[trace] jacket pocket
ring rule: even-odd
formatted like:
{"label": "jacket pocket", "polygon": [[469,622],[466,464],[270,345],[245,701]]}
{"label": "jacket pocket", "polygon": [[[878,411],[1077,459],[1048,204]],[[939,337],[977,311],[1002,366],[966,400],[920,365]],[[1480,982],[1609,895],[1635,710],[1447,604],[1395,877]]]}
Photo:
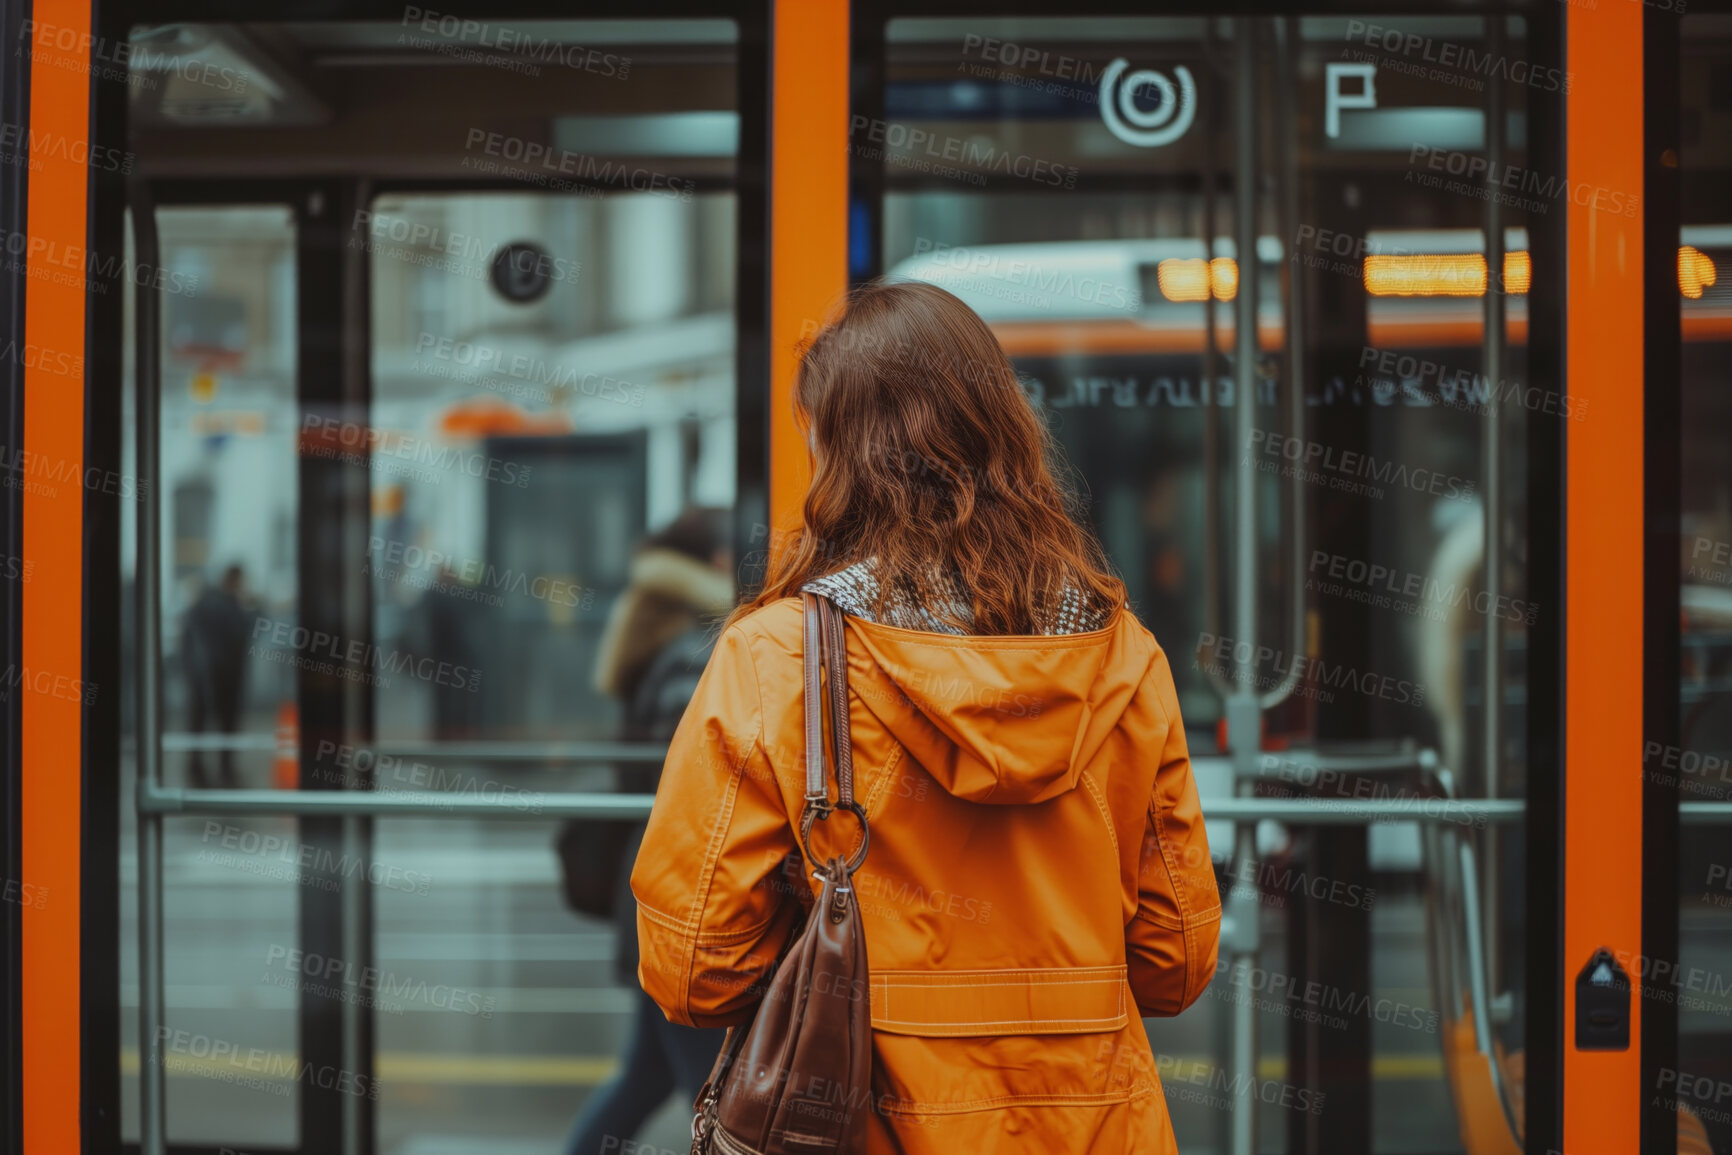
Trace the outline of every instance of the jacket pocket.
{"label": "jacket pocket", "polygon": [[1121,966],[947,971],[874,970],[871,991],[874,1044],[874,1089],[879,1111],[908,1125],[931,1123],[942,1118],[1009,1107],[1105,1109],[1156,1092],[1143,1023],[1133,1015],[1125,967]]}
{"label": "jacket pocket", "polygon": [[875,1032],[873,1082],[876,1112],[894,1120],[931,1121],[946,1117],[1008,1108],[1109,1108],[1159,1094],[1159,1083],[1142,1021],[1136,1019],[1118,1031],[1035,1035],[1026,1034],[966,1037],[924,1037]]}

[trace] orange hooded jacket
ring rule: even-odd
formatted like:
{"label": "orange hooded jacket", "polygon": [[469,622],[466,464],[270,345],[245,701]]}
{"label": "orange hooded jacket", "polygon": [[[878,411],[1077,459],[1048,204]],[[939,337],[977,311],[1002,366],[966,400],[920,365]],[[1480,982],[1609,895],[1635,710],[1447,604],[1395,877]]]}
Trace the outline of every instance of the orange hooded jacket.
{"label": "orange hooded jacket", "polygon": [[[855,880],[870,960],[874,1096],[868,1151],[936,1154],[1177,1152],[1142,1017],[1176,1015],[1198,998],[1216,969],[1220,906],[1169,664],[1153,637],[1128,611],[1118,610],[1104,630],[1064,636],[957,636],[902,629],[849,617],[846,632],[856,792],[871,821],[870,853]],[[752,1016],[754,987],[788,937],[797,905],[818,888],[800,859],[794,831],[803,805],[802,608],[791,597],[743,617],[724,632],[674,738],[631,882],[638,904],[641,984],[674,1022],[700,1026],[740,1025]],[[859,828],[841,812],[814,831],[814,850],[824,856],[858,846]]]}

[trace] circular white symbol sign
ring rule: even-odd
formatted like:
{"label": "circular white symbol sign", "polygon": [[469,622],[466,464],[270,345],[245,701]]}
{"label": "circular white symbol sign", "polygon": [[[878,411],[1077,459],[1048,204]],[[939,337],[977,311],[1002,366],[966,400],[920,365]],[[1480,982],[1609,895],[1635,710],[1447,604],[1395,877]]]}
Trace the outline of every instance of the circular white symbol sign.
{"label": "circular white symbol sign", "polygon": [[[1125,75],[1129,66],[1127,59],[1117,58],[1109,65],[1101,77],[1099,98],[1102,120],[1118,139],[1137,147],[1161,147],[1181,138],[1194,121],[1196,109],[1196,88],[1191,72],[1182,65],[1172,69],[1178,86],[1162,72],[1151,69],[1140,69]],[[1144,86],[1153,86],[1161,98],[1157,107],[1145,111],[1136,105],[1135,95]]]}

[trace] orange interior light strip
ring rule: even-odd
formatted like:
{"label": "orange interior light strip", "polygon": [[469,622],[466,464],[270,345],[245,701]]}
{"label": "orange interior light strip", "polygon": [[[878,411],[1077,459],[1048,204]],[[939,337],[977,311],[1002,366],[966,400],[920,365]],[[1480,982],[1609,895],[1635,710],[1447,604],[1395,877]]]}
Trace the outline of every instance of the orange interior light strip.
{"label": "orange interior light strip", "polygon": [[[1486,293],[1486,261],[1482,254],[1435,254],[1373,254],[1365,256],[1362,275],[1368,294],[1375,296],[1482,296]],[[1505,253],[1502,291],[1513,295],[1526,294],[1531,281],[1531,260],[1528,252],[1519,250]]]}
{"label": "orange interior light strip", "polygon": [[1236,261],[1232,258],[1218,257],[1206,262],[1201,258],[1170,258],[1159,262],[1156,269],[1158,287],[1167,300],[1175,302],[1196,302],[1208,299],[1211,294],[1219,301],[1232,301],[1236,296],[1238,273]]}
{"label": "orange interior light strip", "polygon": [[[1362,273],[1367,292],[1374,296],[1484,296],[1485,288],[1485,259],[1477,254],[1431,254],[1381,255],[1366,256]],[[1699,300],[1717,281],[1717,268],[1712,258],[1692,245],[1682,245],[1678,255],[1678,284],[1682,297]],[[1202,300],[1200,262],[1171,260],[1162,262],[1157,271],[1163,293],[1168,285],[1167,265],[1197,265],[1199,270],[1175,269],[1173,277],[1177,290],[1192,295],[1168,297],[1173,300]],[[1504,287],[1507,294],[1518,295],[1528,293],[1531,282],[1531,257],[1525,250],[1506,252],[1504,262]]]}

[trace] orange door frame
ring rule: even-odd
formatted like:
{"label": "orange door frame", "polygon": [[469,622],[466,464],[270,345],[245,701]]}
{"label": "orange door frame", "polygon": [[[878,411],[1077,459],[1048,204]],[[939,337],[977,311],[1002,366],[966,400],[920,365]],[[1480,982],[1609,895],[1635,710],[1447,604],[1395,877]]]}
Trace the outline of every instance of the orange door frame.
{"label": "orange door frame", "polygon": [[772,131],[770,147],[770,458],[769,511],[772,551],[797,529],[811,469],[803,432],[796,423],[791,404],[800,342],[820,325],[847,287],[849,60],[849,0],[775,0],[772,47]]}
{"label": "orange door frame", "polygon": [[[30,168],[27,211],[26,345],[41,351],[25,368],[24,465],[16,471],[23,486],[23,548],[34,569],[23,589],[21,732],[21,867],[24,880],[45,891],[45,902],[22,909],[23,1132],[26,1155],[59,1155],[80,1150],[81,1056],[81,846],[82,726],[85,691],[82,651],[84,444],[87,201],[91,169],[85,161],[90,119],[89,35],[93,7],[82,0],[35,0],[34,29],[56,29],[51,49],[35,34],[30,48]],[[81,368],[70,377],[60,367],[68,362]],[[90,692],[118,693],[119,687],[91,687]]]}
{"label": "orange door frame", "polygon": [[[1619,208],[1643,194],[1643,100],[1643,33],[1643,4],[1615,3],[1593,7],[1569,6],[1566,19],[1566,149],[1568,186],[1565,365],[1572,408],[1585,407],[1589,419],[1566,422],[1563,854],[1564,858],[1562,1008],[1563,1149],[1570,1154],[1639,1150],[1643,844],[1642,815],[1644,555],[1644,302],[1643,216],[1612,211],[1610,193],[1623,193]],[[1578,1051],[1575,1046],[1576,975],[1600,947],[1611,950],[1638,985],[1631,1001],[1631,1047],[1623,1051]]]}

